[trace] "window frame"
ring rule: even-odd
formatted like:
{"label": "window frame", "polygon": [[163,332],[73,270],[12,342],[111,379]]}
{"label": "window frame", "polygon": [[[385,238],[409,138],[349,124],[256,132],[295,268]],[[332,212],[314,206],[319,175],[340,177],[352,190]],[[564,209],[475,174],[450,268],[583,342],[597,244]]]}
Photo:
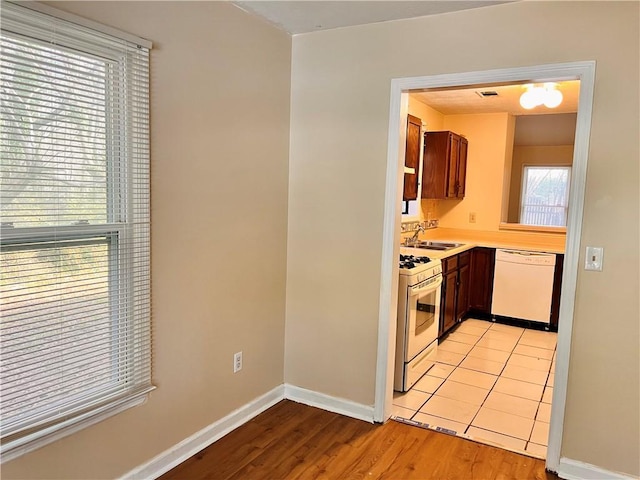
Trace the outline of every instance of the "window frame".
{"label": "window frame", "polygon": [[[28,5],[3,2],[2,35],[32,38],[35,43],[45,41],[30,30],[29,19],[39,22],[45,21],[77,34],[80,39],[95,39],[97,48],[90,42],[78,49],[78,43],[53,45],[61,49],[70,48],[90,56],[98,56],[105,61],[105,79],[110,77],[107,70],[117,67],[123,73],[118,80],[127,82],[125,88],[115,89],[113,81],[105,83],[105,142],[106,222],[89,224],[81,221],[66,225],[18,226],[5,222],[0,226],[0,246],[7,251],[39,245],[43,248],[59,248],[67,242],[81,242],[104,237],[107,248],[109,303],[107,317],[113,322],[125,323],[130,332],[128,336],[114,333],[114,328],[104,333],[108,343],[129,343],[124,352],[118,348],[118,360],[111,371],[117,378],[110,388],[95,388],[101,392],[80,403],[77,398],[92,391],[88,387],[72,401],[73,395],[56,401],[68,407],[57,415],[35,414],[36,420],[15,422],[7,432],[3,430],[0,461],[5,462],[146,401],[148,393],[155,389],[151,382],[150,319],[149,291],[150,277],[149,256],[150,242],[149,221],[149,100],[148,96],[149,80],[148,63],[143,82],[146,91],[133,107],[125,107],[134,85],[126,72],[132,68],[130,55],[109,49],[108,42],[127,42],[128,48],[145,49],[146,58],[152,43],[118,31],[40,4]],[[127,291],[126,318],[114,310],[114,295],[119,296],[123,290]],[[116,104],[127,113],[125,119],[115,123],[108,116]],[[126,143],[124,148],[114,138],[135,137],[136,154],[129,152],[132,143]],[[140,114],[145,128],[129,132]],[[145,298],[140,304],[133,298],[144,288]],[[141,348],[136,342],[144,335],[149,335]],[[132,200],[132,194],[144,193],[142,200]],[[23,20],[26,34],[19,31]],[[141,174],[131,171],[142,167]],[[133,263],[142,259],[143,266]],[[5,30],[5,17],[10,26]],[[141,287],[136,281],[147,284]]]}
{"label": "window frame", "polygon": [[[539,227],[550,228],[566,228],[568,219],[569,197],[571,185],[572,169],[572,165],[562,164],[524,164],[522,167],[522,184],[521,182],[518,220],[520,225],[524,225],[533,228]],[[524,202],[527,195],[528,177],[527,175],[528,169],[562,170],[567,171],[567,179],[564,198],[562,205],[543,205],[548,207],[563,208],[563,225],[536,224],[526,223],[523,220],[526,206]]]}

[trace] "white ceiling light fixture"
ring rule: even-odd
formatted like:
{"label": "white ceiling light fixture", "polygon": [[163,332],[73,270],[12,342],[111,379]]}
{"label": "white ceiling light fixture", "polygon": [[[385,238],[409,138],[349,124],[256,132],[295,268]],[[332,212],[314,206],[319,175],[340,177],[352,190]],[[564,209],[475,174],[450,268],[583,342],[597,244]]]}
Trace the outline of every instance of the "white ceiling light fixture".
{"label": "white ceiling light fixture", "polygon": [[561,104],[563,99],[563,95],[557,88],[557,83],[546,83],[542,86],[536,86],[532,84],[526,85],[527,90],[520,96],[520,105],[525,109],[529,110],[544,104],[548,108],[555,108]]}

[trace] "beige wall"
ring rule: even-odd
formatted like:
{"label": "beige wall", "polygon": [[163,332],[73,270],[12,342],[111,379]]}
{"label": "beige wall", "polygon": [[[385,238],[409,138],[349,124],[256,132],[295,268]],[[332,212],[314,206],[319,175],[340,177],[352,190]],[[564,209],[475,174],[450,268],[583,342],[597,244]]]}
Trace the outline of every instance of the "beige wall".
{"label": "beige wall", "polygon": [[[597,60],[597,68],[582,244],[605,247],[604,272],[579,272],[562,455],[606,468],[638,475],[639,430],[638,231],[639,6],[634,2],[519,2],[470,11],[296,36],[293,42],[292,97],[288,205],[287,188],[290,38],[221,1],[140,3],[60,2],[55,5],[155,41],[152,57],[152,242],[155,392],[145,404],[2,466],[3,478],[115,478],[282,382],[283,350],[286,382],[371,406],[374,394],[381,250],[390,82],[395,77],[439,74],[581,60]],[[244,370],[239,374],[231,374],[232,353],[244,350]],[[248,295],[246,288],[247,271],[261,288]],[[286,330],[283,322],[286,265]],[[456,55],[443,55],[443,44]],[[418,45],[440,45],[431,50]]]}
{"label": "beige wall", "polygon": [[416,116],[422,120],[423,125],[426,125],[426,130],[431,131],[443,130],[444,120],[445,116],[433,108],[419,101],[415,96],[410,94],[409,99],[408,110],[409,114]]}
{"label": "beige wall", "polygon": [[508,120],[507,127],[504,168],[502,186],[502,196],[500,222],[506,222],[508,217],[508,212],[509,200],[513,186],[511,180],[513,169],[513,148],[516,129],[516,116],[510,115]]}
{"label": "beige wall", "polygon": [[[465,195],[463,200],[440,200],[439,205],[440,226],[444,228],[464,228],[472,230],[497,231],[500,221],[502,201],[503,182],[510,117],[508,113],[493,113],[495,114],[445,115],[444,124],[445,129],[465,136],[468,141],[467,172]],[[476,213],[476,223],[469,223],[469,213]]]}
{"label": "beige wall", "polygon": [[577,113],[565,113],[559,114],[547,113],[549,114],[520,115],[516,117],[516,122],[514,144],[521,146],[557,146],[573,144],[575,138]]}
{"label": "beige wall", "polygon": [[[149,397],[148,402],[1,466],[3,478],[54,479],[115,479],[283,382],[288,149],[291,37],[227,3],[219,2],[103,2],[60,3],[55,6],[154,41],[151,57],[151,158],[153,377],[158,388]],[[244,354],[243,371],[232,374],[233,353],[242,350]]]}
{"label": "beige wall", "polygon": [[296,36],[293,41],[291,135],[285,365],[285,381],[371,406],[374,396],[389,105],[390,80],[394,78],[588,60],[597,61],[581,256],[586,245],[604,246],[604,272],[579,271],[569,373],[567,406],[561,452],[565,457],[638,476],[640,377],[638,281],[639,155],[639,4],[635,2],[517,2],[432,17],[376,24]]}
{"label": "beige wall", "polygon": [[545,166],[557,165],[568,166],[572,165],[574,145],[564,145],[562,146],[514,146],[513,151],[513,157],[511,175],[511,187],[509,196],[508,219],[509,223],[515,223],[519,222],[520,198],[522,186],[522,179],[523,167],[536,165]]}

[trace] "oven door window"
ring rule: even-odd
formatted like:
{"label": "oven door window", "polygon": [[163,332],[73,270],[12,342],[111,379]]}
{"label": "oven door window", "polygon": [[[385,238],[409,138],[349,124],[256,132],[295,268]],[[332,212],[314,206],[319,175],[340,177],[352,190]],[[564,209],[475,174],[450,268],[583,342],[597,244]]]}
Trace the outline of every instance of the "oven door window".
{"label": "oven door window", "polygon": [[418,295],[416,307],[416,319],[414,335],[418,337],[419,336],[432,326],[436,319],[437,302],[436,297],[437,290]]}
{"label": "oven door window", "polygon": [[440,310],[441,281],[436,281],[433,285],[421,288],[416,293],[408,295],[408,302],[407,323],[405,329],[405,361],[409,361],[413,358],[431,343],[437,339]]}

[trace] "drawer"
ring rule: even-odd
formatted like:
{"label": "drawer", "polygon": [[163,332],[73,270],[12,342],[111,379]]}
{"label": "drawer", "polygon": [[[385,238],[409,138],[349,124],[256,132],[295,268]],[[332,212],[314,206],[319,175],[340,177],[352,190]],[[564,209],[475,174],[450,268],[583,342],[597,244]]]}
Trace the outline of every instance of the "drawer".
{"label": "drawer", "polygon": [[447,273],[458,268],[458,255],[456,255],[443,259],[442,260],[442,265],[443,273]]}
{"label": "drawer", "polygon": [[462,267],[466,265],[469,265],[470,261],[471,254],[469,250],[458,255],[459,259],[458,260],[459,267]]}

